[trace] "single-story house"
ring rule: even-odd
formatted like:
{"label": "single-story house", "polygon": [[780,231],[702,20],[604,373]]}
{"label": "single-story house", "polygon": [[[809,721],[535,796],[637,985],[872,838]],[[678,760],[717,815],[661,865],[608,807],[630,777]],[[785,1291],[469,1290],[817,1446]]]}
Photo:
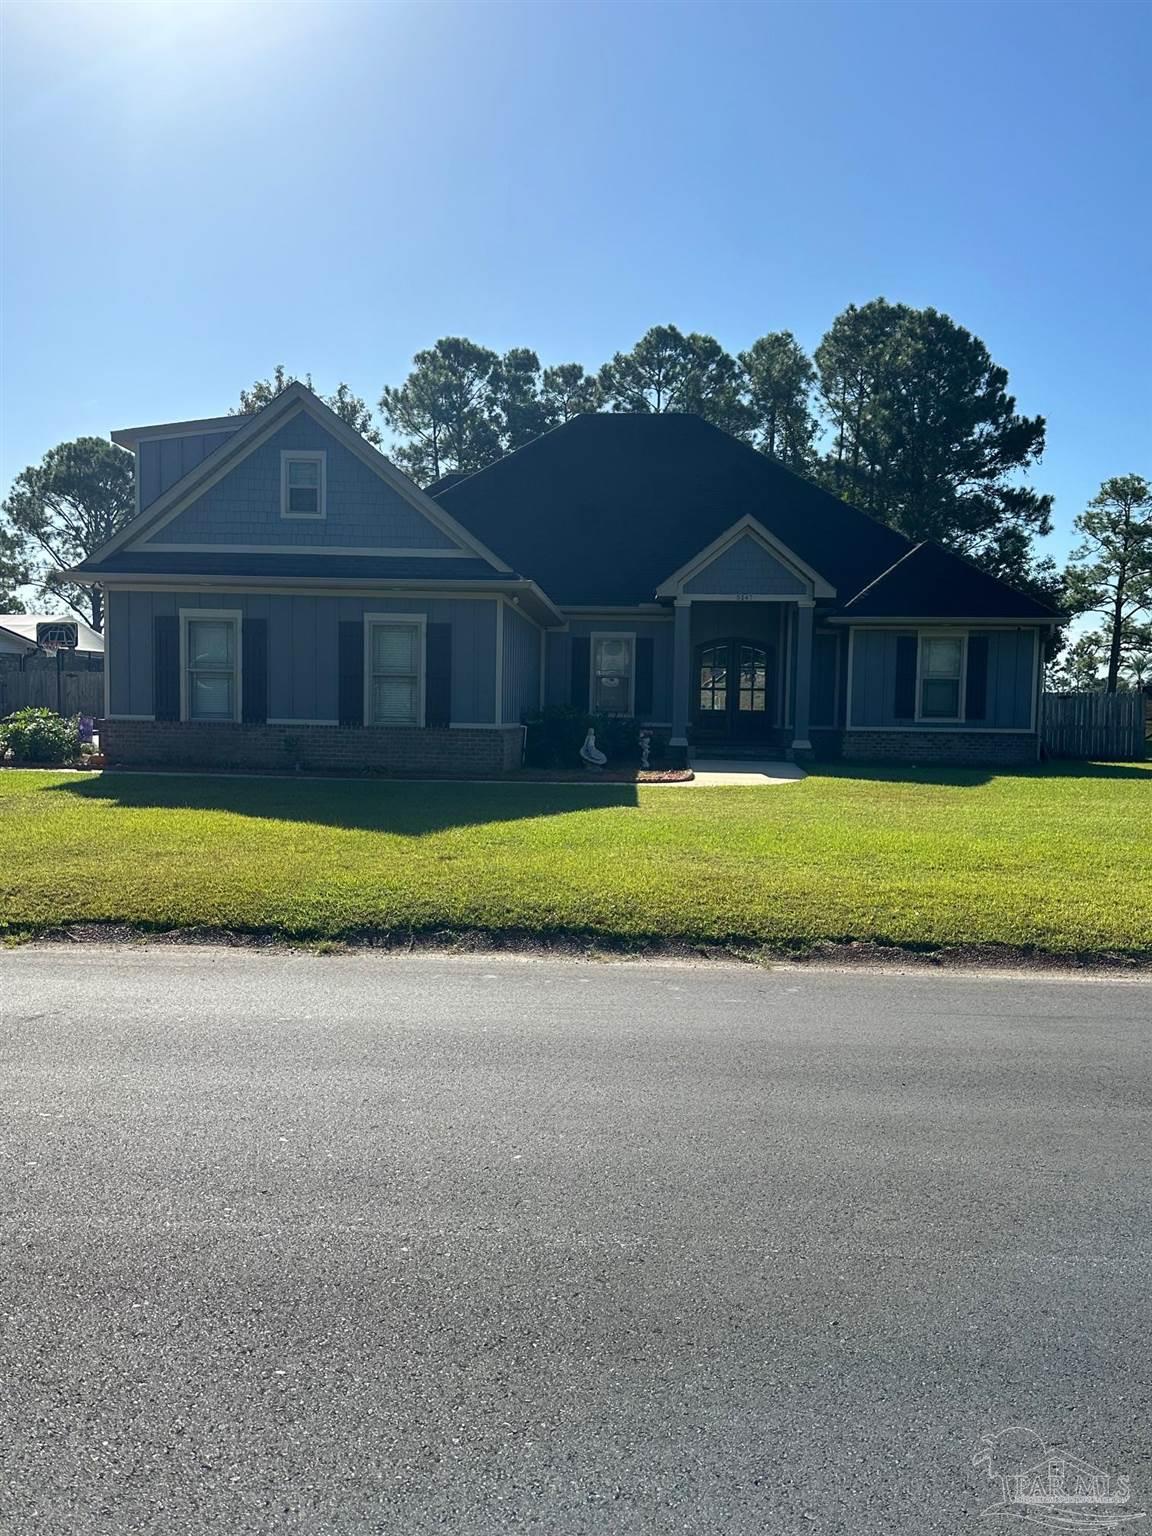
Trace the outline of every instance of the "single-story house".
{"label": "single-story house", "polygon": [[679,414],[597,414],[575,417],[483,471],[420,489],[302,385],[294,384],[257,413],[141,427],[112,434],[136,456],[137,514],[73,574],[106,590],[106,708],[100,736],[112,761],[330,765],[501,772],[520,763],[524,717],[549,704],[630,717],[666,736],[674,759],[700,752],[1019,763],[1036,759],[1043,642],[1061,615],[932,543],[914,543],[697,417]]}

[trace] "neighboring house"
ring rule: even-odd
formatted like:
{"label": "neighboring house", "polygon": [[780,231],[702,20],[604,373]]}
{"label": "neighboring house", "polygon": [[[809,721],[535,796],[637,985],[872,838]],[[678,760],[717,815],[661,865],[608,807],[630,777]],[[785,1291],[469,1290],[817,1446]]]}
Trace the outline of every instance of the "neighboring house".
{"label": "neighboring house", "polygon": [[138,515],[74,574],[106,589],[107,706],[102,738],[113,760],[374,766],[411,770],[506,770],[520,763],[523,717],[545,704],[630,716],[668,733],[673,752],[755,750],[768,754],[1014,762],[1034,760],[1043,641],[1060,615],[938,547],[908,540],[693,415],[581,415],[472,477],[450,477],[425,494],[303,387],[295,384],[256,414],[117,431],[113,440],[136,453]]}
{"label": "neighboring house", "polygon": [[74,637],[76,644],[66,647],[81,656],[102,656],[104,648],[103,637],[84,622],[72,616],[61,614],[0,614],[0,655],[31,656],[44,653],[39,639],[71,641]]}

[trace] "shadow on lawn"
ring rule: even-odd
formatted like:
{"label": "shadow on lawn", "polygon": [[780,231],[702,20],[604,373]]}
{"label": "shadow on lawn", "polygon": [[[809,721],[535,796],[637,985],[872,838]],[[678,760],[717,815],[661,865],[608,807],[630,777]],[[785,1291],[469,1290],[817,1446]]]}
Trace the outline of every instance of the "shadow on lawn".
{"label": "shadow on lawn", "polygon": [[1067,760],[1051,760],[1038,764],[970,767],[903,763],[831,761],[806,765],[808,776],[955,787],[980,787],[1001,776],[1038,781],[1056,779],[1140,779],[1152,787],[1152,766],[1135,763],[1101,763]]}
{"label": "shadow on lawn", "polygon": [[184,809],[225,812],[248,817],[330,826],[347,830],[372,831],[413,838],[454,828],[638,805],[636,785],[561,785],[526,782],[503,784],[447,782],[281,780],[270,778],[185,777],[107,772],[98,777],[49,786],[42,791],[134,809]]}

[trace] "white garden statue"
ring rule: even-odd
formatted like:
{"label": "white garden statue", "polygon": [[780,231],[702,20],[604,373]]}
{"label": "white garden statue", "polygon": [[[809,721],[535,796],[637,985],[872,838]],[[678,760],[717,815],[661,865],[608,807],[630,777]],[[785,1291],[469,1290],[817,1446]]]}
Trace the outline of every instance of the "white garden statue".
{"label": "white garden statue", "polygon": [[584,742],[580,750],[580,757],[586,769],[592,772],[600,772],[607,761],[606,755],[596,747],[594,728],[589,728]]}

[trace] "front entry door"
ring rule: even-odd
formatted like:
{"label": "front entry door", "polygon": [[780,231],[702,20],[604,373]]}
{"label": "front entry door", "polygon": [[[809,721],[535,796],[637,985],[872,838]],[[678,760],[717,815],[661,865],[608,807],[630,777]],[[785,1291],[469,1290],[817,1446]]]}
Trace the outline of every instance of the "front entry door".
{"label": "front entry door", "polygon": [[696,649],[694,719],[696,739],[700,742],[752,742],[767,735],[772,726],[773,704],[771,684],[774,666],[773,647],[737,638],[707,642]]}

